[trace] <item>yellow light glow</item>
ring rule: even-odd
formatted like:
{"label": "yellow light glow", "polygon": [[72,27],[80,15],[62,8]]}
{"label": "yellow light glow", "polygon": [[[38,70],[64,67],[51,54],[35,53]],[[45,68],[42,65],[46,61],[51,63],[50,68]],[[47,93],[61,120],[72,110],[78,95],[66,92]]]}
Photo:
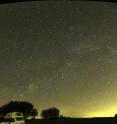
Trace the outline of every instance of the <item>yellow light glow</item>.
{"label": "yellow light glow", "polygon": [[90,117],[111,117],[115,116],[115,115],[117,112],[117,107],[110,107],[112,108],[107,108],[107,110],[97,112],[87,113],[87,115],[85,116]]}
{"label": "yellow light glow", "polygon": [[110,117],[114,116],[114,113],[112,112],[95,112],[97,113],[92,113],[88,114],[87,118],[88,117]]}

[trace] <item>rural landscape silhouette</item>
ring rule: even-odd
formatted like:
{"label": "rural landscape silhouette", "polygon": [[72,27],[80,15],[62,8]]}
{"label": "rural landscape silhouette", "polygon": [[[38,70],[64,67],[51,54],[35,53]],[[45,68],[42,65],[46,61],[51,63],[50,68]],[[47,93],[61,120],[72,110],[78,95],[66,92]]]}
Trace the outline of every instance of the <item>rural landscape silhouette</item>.
{"label": "rural landscape silhouette", "polygon": [[[0,123],[4,123],[5,124],[6,120],[10,123],[12,124],[12,121],[11,120],[7,120],[8,118],[4,117],[9,113],[14,112],[18,112],[22,113],[26,124],[116,124],[117,122],[117,114],[115,114],[115,117],[99,117],[95,118],[97,117],[87,118],[77,118],[67,117],[63,115],[61,115],[60,110],[58,108],[54,107],[42,110],[41,114],[40,112],[41,118],[42,119],[38,119],[35,117],[39,114],[37,108],[35,108],[35,107],[31,102],[23,101],[10,101],[10,102],[0,107]],[[30,120],[29,118],[30,116]],[[11,117],[10,119],[12,119]]]}

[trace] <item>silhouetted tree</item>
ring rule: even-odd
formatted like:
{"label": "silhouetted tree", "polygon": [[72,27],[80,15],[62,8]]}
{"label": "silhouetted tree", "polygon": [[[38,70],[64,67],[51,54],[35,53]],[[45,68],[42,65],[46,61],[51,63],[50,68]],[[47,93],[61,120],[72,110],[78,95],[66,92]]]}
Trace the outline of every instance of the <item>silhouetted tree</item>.
{"label": "silhouetted tree", "polygon": [[117,119],[117,114],[115,114],[115,118]]}
{"label": "silhouetted tree", "polygon": [[24,101],[10,101],[9,103],[4,105],[1,107],[0,108],[0,114],[2,118],[5,117],[6,114],[10,112],[22,112],[24,116],[25,119],[30,116],[31,116],[35,117],[38,113],[37,110],[32,103]]}
{"label": "silhouetted tree", "polygon": [[51,108],[43,110],[42,109],[41,116],[44,120],[45,119],[55,118],[60,117],[60,113],[59,109],[55,108]]}

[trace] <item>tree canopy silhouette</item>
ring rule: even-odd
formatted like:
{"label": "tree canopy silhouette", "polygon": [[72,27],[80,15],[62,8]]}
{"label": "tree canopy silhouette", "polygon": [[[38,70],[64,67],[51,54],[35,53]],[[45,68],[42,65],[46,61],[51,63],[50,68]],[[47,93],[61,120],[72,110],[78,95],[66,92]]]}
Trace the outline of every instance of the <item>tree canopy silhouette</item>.
{"label": "tree canopy silhouette", "polygon": [[22,112],[25,119],[30,116],[35,117],[38,113],[37,109],[36,109],[32,103],[24,101],[10,101],[9,103],[4,105],[0,107],[0,114],[3,119],[7,113],[8,114],[10,112]]}
{"label": "tree canopy silhouette", "polygon": [[115,114],[115,118],[117,119],[117,114]]}
{"label": "tree canopy silhouette", "polygon": [[52,107],[54,108],[50,108],[43,110],[42,109],[41,116],[43,119],[48,119],[60,117],[60,113],[59,109]]}

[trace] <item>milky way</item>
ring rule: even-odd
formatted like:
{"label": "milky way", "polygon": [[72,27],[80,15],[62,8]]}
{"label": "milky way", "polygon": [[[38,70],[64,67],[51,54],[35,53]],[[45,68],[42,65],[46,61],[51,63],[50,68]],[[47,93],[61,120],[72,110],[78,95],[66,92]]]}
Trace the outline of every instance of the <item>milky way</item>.
{"label": "milky way", "polygon": [[25,100],[30,101],[38,108],[39,114],[42,109],[55,106],[59,108],[63,115],[73,117],[108,116],[113,116],[117,111],[117,40],[117,4],[112,3],[94,2],[56,2],[38,2],[28,2],[9,4],[0,5],[0,95],[0,104],[2,105],[13,99],[18,100]]}

